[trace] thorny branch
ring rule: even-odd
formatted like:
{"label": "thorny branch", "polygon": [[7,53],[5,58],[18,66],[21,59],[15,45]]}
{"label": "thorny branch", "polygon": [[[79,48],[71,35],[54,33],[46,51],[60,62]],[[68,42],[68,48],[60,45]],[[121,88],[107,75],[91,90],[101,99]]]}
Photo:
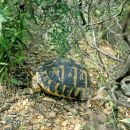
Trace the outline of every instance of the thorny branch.
{"label": "thorny branch", "polygon": [[[124,7],[127,3],[129,0],[127,0],[122,4],[122,7],[119,13],[115,15],[112,16],[106,19],[96,23],[90,24],[90,22],[88,22],[89,23],[84,25],[86,28],[87,26],[94,26],[94,25],[99,25],[105,23],[106,21],[111,20],[113,18],[120,16],[122,14]],[[90,4],[88,4],[91,9],[91,3]],[[90,18],[88,15],[88,21],[90,21],[89,17]],[[88,12],[90,12],[90,10]],[[91,2],[93,2],[91,1]],[[88,14],[89,15],[89,14]]]}
{"label": "thorny branch", "polygon": [[130,41],[128,40],[128,36],[129,35],[125,34],[127,30],[129,19],[130,21],[130,12],[129,10],[128,15],[126,21],[123,28],[122,32],[124,35],[123,34],[124,39],[127,43],[130,48]]}
{"label": "thorny branch", "polygon": [[[122,91],[121,88],[123,84],[121,84],[121,83],[125,77],[130,76],[130,54],[129,54],[122,66],[121,70],[118,72],[120,72],[118,78],[116,79],[117,85],[111,89],[112,94],[111,95],[116,104],[128,107],[130,107],[130,102],[126,101],[119,100],[119,96],[116,95],[117,91],[118,90]],[[128,22],[130,19],[130,11],[129,11],[125,22],[124,24],[123,31],[121,32],[125,33],[127,30],[126,30],[128,26]],[[130,42],[128,38],[128,35],[123,35],[124,40],[126,41],[129,47],[130,47]],[[127,85],[126,83],[127,88],[128,88],[128,92],[126,93],[124,93],[122,94],[126,96],[126,94],[129,98],[130,94],[129,96],[129,90],[128,86],[129,88],[129,81]],[[126,89],[125,87],[124,89]]]}
{"label": "thorny branch", "polygon": [[73,15],[73,13],[70,7],[68,6],[67,6],[69,10],[72,17],[77,25],[81,31],[81,32],[84,37],[84,42],[88,45],[93,49],[94,49],[103,54],[112,59],[116,60],[120,62],[122,62],[124,61],[120,59],[112,56],[106,53],[101,50],[96,46],[91,45],[88,41],[86,37],[85,33],[82,27],[82,25],[80,25],[80,24],[77,20]]}
{"label": "thorny branch", "polygon": [[[115,94],[119,92],[116,90],[120,88],[119,87],[117,84],[116,86],[108,89],[107,87],[110,97],[111,95],[111,101],[112,99],[113,103],[114,101],[117,106],[121,106],[130,107],[130,102],[128,102],[125,100],[119,100],[119,97]],[[77,25],[81,31],[83,36],[84,36],[84,40],[86,44],[87,43],[91,48],[95,49],[99,52],[113,59],[120,61],[123,61],[115,57],[113,57],[106,53],[100,50],[98,46],[95,44],[96,45],[91,45],[87,40],[85,33],[82,27],[73,14],[72,10],[70,10],[72,9],[68,7],[71,15]],[[123,34],[126,30],[127,24],[128,24],[128,20],[130,17],[130,11],[128,14],[128,17],[125,24],[123,31]],[[122,35],[124,36],[124,40],[130,45],[130,41],[129,43],[128,39],[126,35]],[[123,6],[120,13],[117,15],[116,16],[120,15],[124,7],[124,5]],[[127,0],[126,2],[124,4],[126,4]],[[97,97],[99,96],[98,94]],[[91,24],[90,26],[92,26]]]}
{"label": "thorny branch", "polygon": [[[97,51],[98,55],[101,65],[102,68],[105,72],[106,70],[105,66],[101,57],[101,55],[99,51]],[[99,49],[99,46],[97,42],[96,37],[94,30],[93,29],[93,33],[94,45],[98,47]]]}

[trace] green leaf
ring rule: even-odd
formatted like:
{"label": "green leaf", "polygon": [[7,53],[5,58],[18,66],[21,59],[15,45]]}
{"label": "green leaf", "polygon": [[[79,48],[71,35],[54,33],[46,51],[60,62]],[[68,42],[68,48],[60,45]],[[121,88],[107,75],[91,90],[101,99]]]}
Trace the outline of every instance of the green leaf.
{"label": "green leaf", "polygon": [[2,38],[4,37],[0,35],[0,43],[5,50],[8,50],[7,44],[4,38]]}
{"label": "green leaf", "polygon": [[21,85],[22,83],[22,82],[17,80],[13,78],[11,79],[11,83],[12,83],[16,85]]}
{"label": "green leaf", "polygon": [[5,67],[4,65],[0,70],[0,73],[2,73]]}
{"label": "green leaf", "polygon": [[130,118],[129,118],[127,120],[130,124]]}
{"label": "green leaf", "polygon": [[111,107],[115,106],[114,105],[112,101],[109,101]]}
{"label": "green leaf", "polygon": [[6,20],[0,13],[0,37],[2,34],[2,23],[7,21]]}
{"label": "green leaf", "polygon": [[0,13],[0,25],[2,22],[6,22],[6,20]]}
{"label": "green leaf", "polygon": [[0,62],[0,65],[6,65],[7,67],[8,63]]}
{"label": "green leaf", "polygon": [[95,130],[94,126],[90,126],[90,130]]}
{"label": "green leaf", "polygon": [[15,57],[12,62],[14,64],[18,64],[16,63],[20,64],[25,58],[25,57],[21,55],[21,56],[17,54],[16,53]]}

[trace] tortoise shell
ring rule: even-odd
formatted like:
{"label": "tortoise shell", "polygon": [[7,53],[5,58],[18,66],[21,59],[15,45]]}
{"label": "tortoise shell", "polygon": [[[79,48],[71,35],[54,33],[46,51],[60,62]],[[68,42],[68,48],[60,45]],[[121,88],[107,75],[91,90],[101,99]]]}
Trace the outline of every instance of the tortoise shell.
{"label": "tortoise shell", "polygon": [[90,91],[91,82],[90,79],[89,75],[85,68],[82,67],[73,60],[67,59],[54,59],[46,62],[42,65],[40,67],[32,79],[32,87],[38,91],[41,89],[52,95],[58,96],[71,99],[84,100],[86,100]]}

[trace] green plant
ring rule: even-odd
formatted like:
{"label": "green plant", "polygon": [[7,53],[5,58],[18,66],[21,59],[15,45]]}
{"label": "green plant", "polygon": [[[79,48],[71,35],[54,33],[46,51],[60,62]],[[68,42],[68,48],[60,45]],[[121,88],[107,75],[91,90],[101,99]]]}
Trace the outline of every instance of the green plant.
{"label": "green plant", "polygon": [[24,55],[24,48],[27,46],[23,43],[25,42],[26,29],[24,23],[25,13],[18,9],[16,1],[11,2],[10,0],[7,5],[7,1],[2,1],[0,7],[0,26],[1,24],[0,32],[1,30],[0,37],[0,83],[10,83],[10,81],[13,81],[12,71],[15,66],[15,65],[20,64],[23,62],[25,56]]}

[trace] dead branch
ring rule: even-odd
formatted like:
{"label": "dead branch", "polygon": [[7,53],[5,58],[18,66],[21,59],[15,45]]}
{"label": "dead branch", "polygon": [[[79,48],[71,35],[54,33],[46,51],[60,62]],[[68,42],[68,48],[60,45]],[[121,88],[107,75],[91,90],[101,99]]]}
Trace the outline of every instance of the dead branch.
{"label": "dead branch", "polygon": [[124,39],[127,43],[130,48],[130,41],[128,40],[128,36],[129,35],[125,34],[127,30],[129,19],[130,21],[130,12],[129,10],[127,17],[126,22],[125,20],[124,26],[122,32],[124,34],[123,37]]}
{"label": "dead branch", "polygon": [[126,100],[120,100],[122,99],[119,100],[116,94],[116,90],[120,87],[117,86],[119,85],[115,86],[111,89],[111,94],[110,95],[112,99],[115,103],[117,106],[124,106],[129,108],[130,106],[130,102],[124,101]]}
{"label": "dead branch", "polygon": [[[116,82],[120,83],[124,78],[130,75],[130,54],[128,54],[128,56],[122,66],[122,70],[121,68],[118,78],[117,77]],[[124,39],[127,43],[130,48],[130,42],[128,38],[128,35],[125,35],[126,32],[128,27],[128,23],[130,19],[130,12],[129,10],[125,23],[124,24],[123,31],[122,31],[124,35],[123,36]]]}
{"label": "dead branch", "polygon": [[[99,51],[97,51],[98,55],[101,65],[102,69],[104,70],[102,71],[106,71],[106,70],[105,66],[101,57],[101,55]],[[99,49],[98,41],[96,40],[96,36],[94,31],[93,29],[93,33],[94,45],[98,47]]]}
{"label": "dead branch", "polygon": [[[118,90],[118,85],[113,86],[115,87],[109,88],[109,86],[104,86],[99,89],[96,96],[90,99],[91,101],[98,100],[96,99],[100,100],[99,99],[107,101],[111,101],[115,103],[117,107],[118,106],[123,106],[129,108],[130,106],[130,102],[126,101],[127,100],[117,99],[119,98],[116,93],[118,93],[120,92],[116,90]],[[110,97],[108,96],[106,97],[103,96],[104,91],[108,93],[108,95],[110,95]]]}
{"label": "dead branch", "polygon": [[72,11],[70,7],[67,5],[65,6],[67,6],[72,17],[77,25],[81,31],[82,34],[84,38],[84,42],[91,47],[91,48],[96,50],[106,56],[112,59],[116,60],[120,62],[122,62],[124,61],[120,59],[112,56],[106,53],[101,50],[96,46],[91,45],[88,41],[87,39],[83,28],[81,24],[80,26],[80,24],[74,16]]}
{"label": "dead branch", "polygon": [[80,0],[79,1],[79,6],[80,16],[82,20],[83,23],[82,24],[83,26],[87,24],[86,20],[82,11],[82,2],[84,1]]}
{"label": "dead branch", "polygon": [[130,75],[130,53],[127,58],[123,64],[121,70],[120,70],[118,78],[117,77],[116,82],[120,83],[124,78]]}

